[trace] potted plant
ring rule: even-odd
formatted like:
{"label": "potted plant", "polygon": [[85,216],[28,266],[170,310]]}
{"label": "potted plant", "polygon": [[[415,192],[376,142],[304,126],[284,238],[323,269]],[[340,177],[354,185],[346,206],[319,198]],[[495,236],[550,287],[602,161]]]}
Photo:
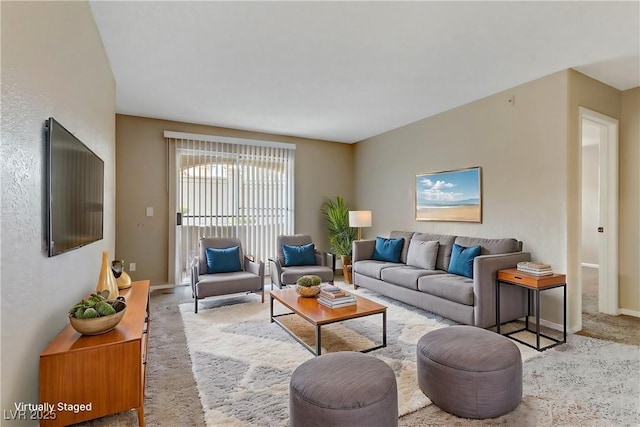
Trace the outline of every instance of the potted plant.
{"label": "potted plant", "polygon": [[327,226],[328,240],[333,252],[341,257],[346,283],[351,283],[349,267],[351,265],[352,243],[357,237],[357,230],[349,226],[349,212],[350,208],[341,196],[336,196],[335,200],[331,199],[326,199],[322,206],[321,211]]}

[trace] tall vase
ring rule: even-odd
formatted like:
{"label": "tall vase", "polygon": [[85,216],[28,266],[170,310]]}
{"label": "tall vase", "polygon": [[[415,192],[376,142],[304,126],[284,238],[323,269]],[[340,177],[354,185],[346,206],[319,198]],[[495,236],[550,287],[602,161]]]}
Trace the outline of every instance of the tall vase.
{"label": "tall vase", "polygon": [[114,300],[119,296],[119,292],[115,277],[114,277],[109,260],[108,253],[107,251],[103,251],[102,256],[102,264],[101,269],[96,288],[96,292],[98,293],[104,290],[108,290],[109,292],[108,300]]}

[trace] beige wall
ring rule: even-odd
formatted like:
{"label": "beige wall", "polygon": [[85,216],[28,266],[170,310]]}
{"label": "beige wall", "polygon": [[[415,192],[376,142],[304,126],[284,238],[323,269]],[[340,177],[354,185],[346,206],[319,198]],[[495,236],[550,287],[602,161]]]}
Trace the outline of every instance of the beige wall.
{"label": "beige wall", "polygon": [[[580,138],[580,125],[579,108],[583,107],[616,119],[620,121],[621,107],[621,92],[611,87],[578,72],[570,70],[568,91],[569,95],[568,110],[568,132],[567,183],[566,192],[568,203],[568,209],[566,219],[568,232],[567,265],[568,296],[569,302],[569,325],[581,325],[582,317],[581,312],[578,308],[581,297],[581,248],[578,244],[582,231],[581,224],[581,183],[579,171],[580,150],[582,149],[582,142]],[[620,228],[619,233],[624,234],[624,230]]]}
{"label": "beige wall", "polygon": [[[580,213],[580,151],[578,108],[582,106],[620,120],[621,126],[621,220],[620,307],[636,311],[640,301],[638,279],[638,168],[638,90],[627,91],[622,97],[620,91],[572,70],[567,70],[534,81],[360,142],[356,144],[355,159],[356,202],[361,208],[373,210],[373,227],[366,231],[368,238],[386,234],[395,229],[486,237],[514,237],[523,241],[525,250],[531,252],[533,260],[549,262],[556,272],[567,273],[568,293],[568,329],[574,332],[581,327],[581,294],[579,269]],[[482,166],[482,192],[483,220],[482,224],[447,222],[415,222],[414,217],[414,178],[417,173],[471,167]],[[553,289],[542,294],[542,318],[553,324],[562,324],[562,291]],[[507,100],[515,95],[513,107]]]}
{"label": "beige wall", "polygon": [[640,248],[640,182],[640,87],[622,92],[622,111],[620,123],[620,160],[619,169],[620,173],[619,194],[620,203],[619,208],[620,231],[619,250],[619,302],[622,309],[638,316],[640,315],[640,264],[639,260]]}
{"label": "beige wall", "polygon": [[[531,252],[533,260],[550,263],[557,272],[565,272],[567,268],[567,204],[566,199],[567,177],[567,88],[568,72],[564,71],[534,81],[360,142],[356,146],[356,198],[359,205],[373,211],[373,226],[367,236],[384,235],[395,229],[495,238],[513,237],[523,241],[525,250]],[[419,222],[414,221],[414,178],[417,173],[471,167],[482,166],[482,193],[483,223]],[[554,323],[562,323],[555,303],[542,302],[542,317]],[[556,299],[558,294],[544,296],[548,299]],[[507,101],[515,95],[514,106]]]}
{"label": "beige wall", "polygon": [[[325,197],[332,198],[340,194],[350,203],[353,199],[353,147],[346,144],[258,133],[124,115],[116,115],[117,171],[116,253],[118,258],[125,259],[127,268],[130,262],[137,263],[137,271],[130,274],[137,279],[150,279],[153,285],[171,283],[173,278],[168,278],[169,222],[176,215],[169,207],[167,184],[167,146],[163,135],[166,130],[291,143],[296,145],[295,168],[295,232],[311,234],[318,247],[323,250],[329,250],[320,208]],[[145,207],[154,207],[154,217],[145,217]]]}
{"label": "beige wall", "polygon": [[[39,354],[67,323],[67,309],[95,288],[103,249],[113,254],[115,244],[115,84],[103,46],[87,2],[1,2],[2,95],[1,136],[1,183],[2,207],[0,216],[1,254],[0,279],[1,283],[2,351],[2,410],[14,409],[14,402],[37,403]],[[43,252],[44,178],[44,121],[51,116],[55,117],[105,161],[104,239],[79,249],[50,258]],[[3,419],[2,425],[37,425],[37,421],[13,423]]]}

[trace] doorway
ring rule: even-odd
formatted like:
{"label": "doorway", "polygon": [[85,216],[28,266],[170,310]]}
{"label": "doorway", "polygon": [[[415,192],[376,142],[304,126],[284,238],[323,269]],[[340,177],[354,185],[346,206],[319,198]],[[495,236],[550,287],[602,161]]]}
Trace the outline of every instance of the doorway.
{"label": "doorway", "polygon": [[582,313],[619,315],[618,294],[618,124],[617,120],[593,111],[580,107],[581,171],[582,225],[581,248],[581,279]]}

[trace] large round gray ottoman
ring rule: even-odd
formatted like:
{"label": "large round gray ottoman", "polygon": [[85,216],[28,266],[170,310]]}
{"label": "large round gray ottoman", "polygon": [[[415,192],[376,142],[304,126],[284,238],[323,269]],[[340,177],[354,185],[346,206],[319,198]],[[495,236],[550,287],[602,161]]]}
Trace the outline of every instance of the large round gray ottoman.
{"label": "large round gray ottoman", "polygon": [[398,426],[398,405],[397,386],[394,372],[386,363],[372,356],[357,352],[338,352],[325,354],[305,362],[295,369],[290,379],[290,423],[291,427],[366,426],[371,427],[378,426],[383,427]]}
{"label": "large round gray ottoman", "polygon": [[522,362],[519,349],[511,340],[496,333],[472,326],[452,326],[429,332],[421,337],[417,346],[417,374],[420,388],[433,403],[445,411],[460,417],[477,419],[492,418],[508,413],[518,406],[522,397]]}

